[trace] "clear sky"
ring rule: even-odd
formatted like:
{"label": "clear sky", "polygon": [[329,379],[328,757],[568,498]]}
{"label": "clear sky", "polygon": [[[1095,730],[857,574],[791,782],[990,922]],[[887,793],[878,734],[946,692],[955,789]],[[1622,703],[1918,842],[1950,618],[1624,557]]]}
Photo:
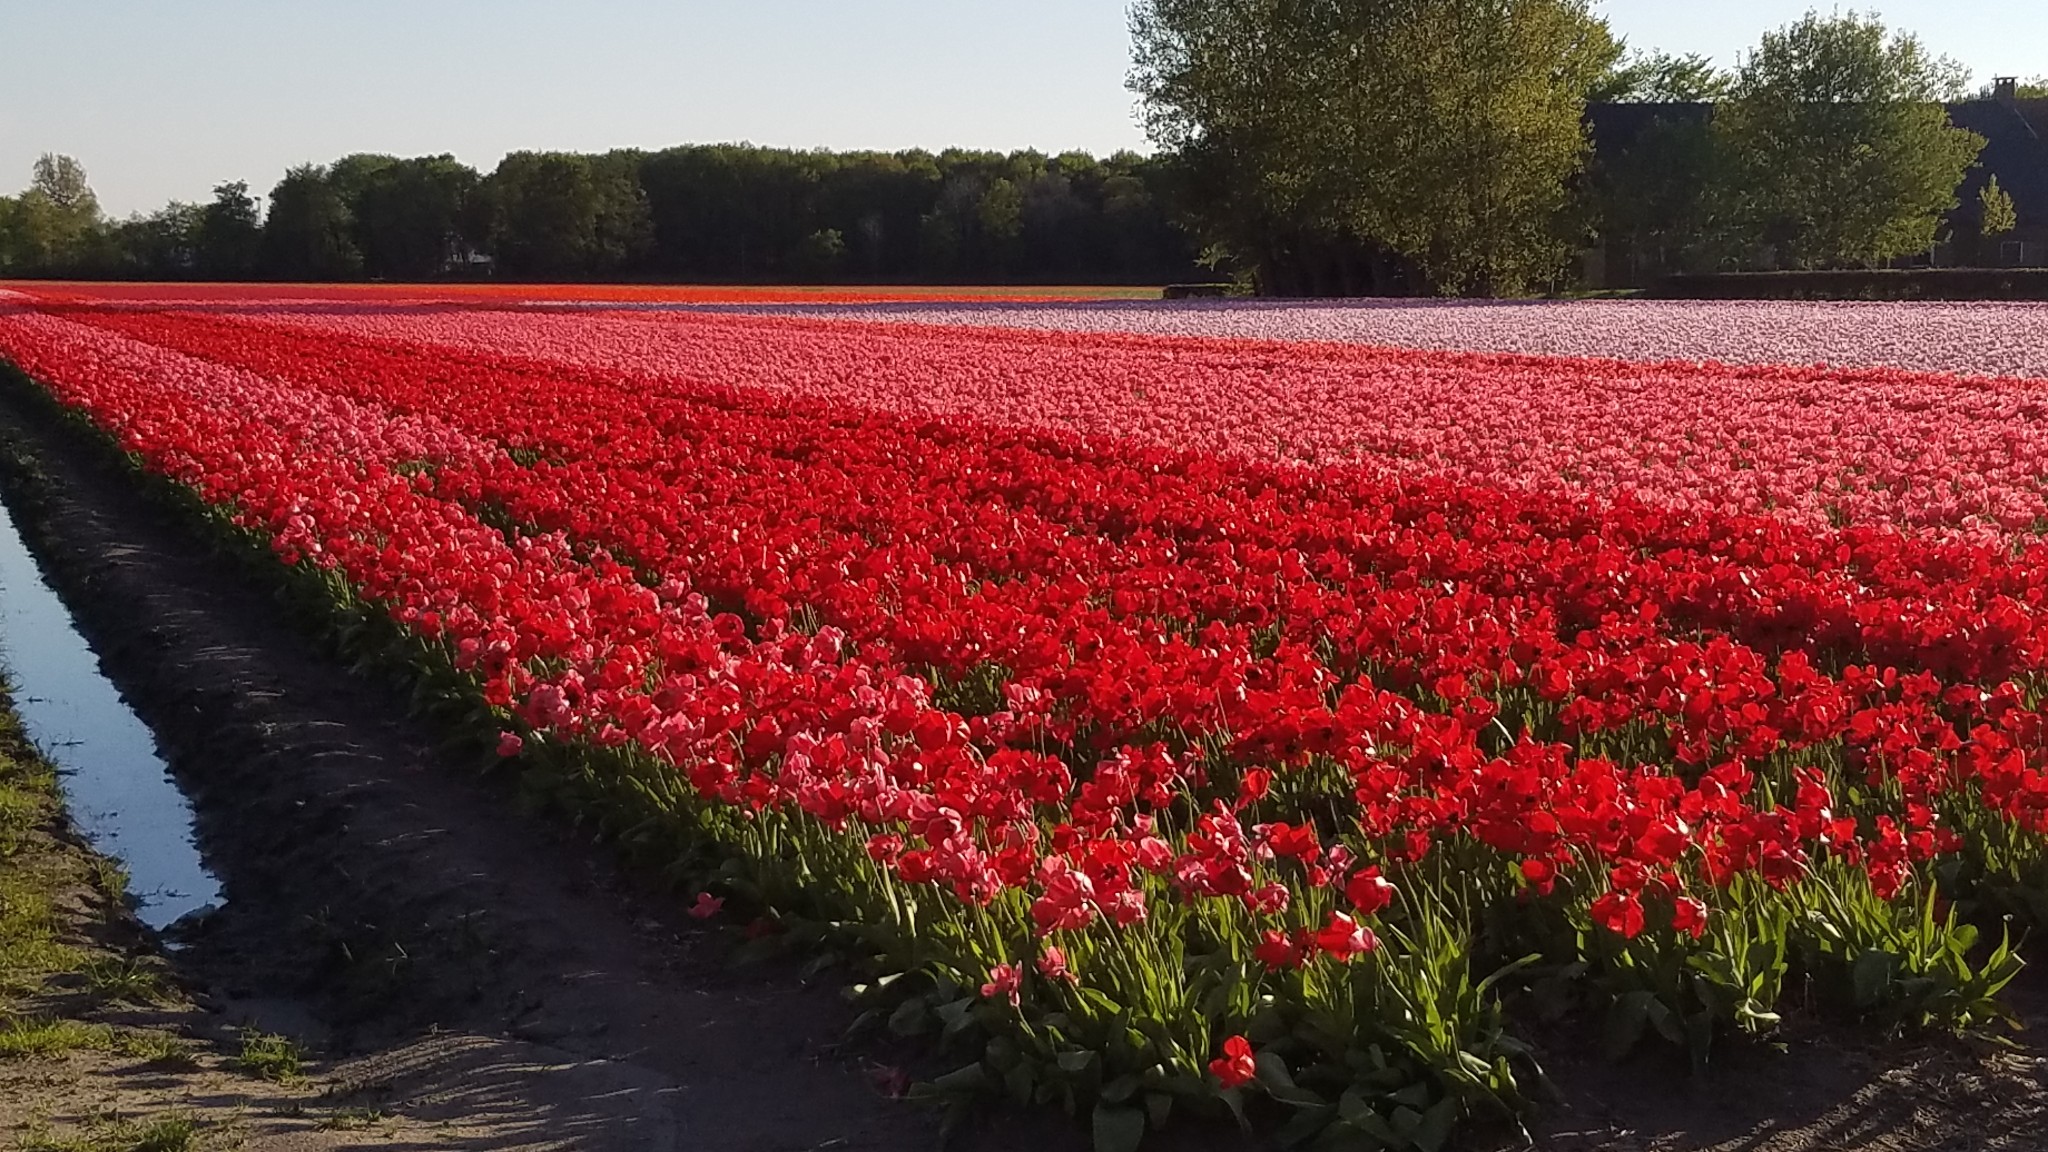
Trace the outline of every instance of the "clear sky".
{"label": "clear sky", "polygon": [[[22,187],[39,152],[66,151],[83,160],[105,207],[120,215],[174,198],[204,199],[215,182],[242,178],[262,193],[288,165],[364,150],[408,154],[449,152],[486,171],[509,149],[594,149],[727,140],[823,147],[1144,148],[1123,81],[1129,62],[1124,0],[249,0],[0,0],[0,191]],[[1863,4],[1987,77],[2048,73],[2048,0],[1876,0]],[[1633,46],[1712,54],[1728,64],[1765,29],[1799,17],[1810,0],[1599,0],[1598,7]]]}

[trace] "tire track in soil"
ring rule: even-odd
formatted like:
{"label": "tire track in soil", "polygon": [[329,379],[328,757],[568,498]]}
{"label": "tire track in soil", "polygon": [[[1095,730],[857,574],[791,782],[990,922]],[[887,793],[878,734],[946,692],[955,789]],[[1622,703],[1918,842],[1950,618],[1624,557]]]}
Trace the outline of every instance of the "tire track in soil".
{"label": "tire track in soil", "polygon": [[[308,1003],[341,1050],[372,1053],[345,1069],[356,1085],[412,1094],[451,1119],[473,1105],[509,1120],[462,1143],[469,1147],[553,1146],[753,1152],[896,1150],[935,1146],[937,1117],[879,1094],[859,1061],[833,1047],[851,1014],[831,989],[800,987],[791,969],[738,975],[725,968],[722,945],[683,918],[675,901],[638,893],[603,852],[572,839],[563,827],[521,813],[502,790],[436,758],[432,734],[407,718],[404,699],[327,659],[236,559],[212,553],[115,466],[105,449],[12,386],[0,383],[0,428],[42,476],[10,467],[3,482],[32,549],[114,682],[150,728],[197,809],[200,849],[225,882],[226,907],[196,925],[180,961],[231,1001]],[[1043,1116],[971,1131],[967,1146],[991,1152],[1081,1147],[1074,1130]]]}

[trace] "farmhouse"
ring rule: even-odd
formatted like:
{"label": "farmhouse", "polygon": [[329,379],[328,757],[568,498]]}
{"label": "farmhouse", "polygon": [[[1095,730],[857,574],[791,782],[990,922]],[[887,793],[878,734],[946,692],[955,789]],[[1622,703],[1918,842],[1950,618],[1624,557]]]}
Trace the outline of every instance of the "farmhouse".
{"label": "farmhouse", "polygon": [[[1714,115],[1709,103],[1610,103],[1590,105],[1587,115],[1595,151],[1594,179],[1615,182],[1631,171],[1655,173],[1652,186],[1626,188],[1620,212],[1614,214],[1598,248],[1586,254],[1583,274],[1593,286],[1639,286],[1683,268],[1683,251],[1697,223],[1686,214],[1697,188],[1690,166],[1705,163],[1693,143]],[[2048,267],[2048,99],[2018,97],[2013,81],[2000,80],[1989,97],[1949,104],[1950,122],[1984,137],[1986,146],[1958,189],[1958,204],[1941,227],[1939,241],[1929,252],[1903,263],[1949,267]],[[1996,237],[1982,237],[1979,193],[1993,176],[2013,200],[2019,227]]]}
{"label": "farmhouse", "polygon": [[[1993,98],[1952,104],[1949,108],[1951,121],[1984,137],[1988,143],[1959,190],[1960,205],[1950,217],[1952,239],[1933,253],[1936,265],[2048,266],[2048,98],[2017,99],[2012,81],[1999,81]],[[1979,192],[1993,175],[2014,201],[2019,227],[2003,236],[1979,239]]]}

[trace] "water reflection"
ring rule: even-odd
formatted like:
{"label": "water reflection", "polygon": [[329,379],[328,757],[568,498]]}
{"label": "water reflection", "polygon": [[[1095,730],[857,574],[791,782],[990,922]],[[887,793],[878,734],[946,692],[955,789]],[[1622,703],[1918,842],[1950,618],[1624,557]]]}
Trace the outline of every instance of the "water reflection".
{"label": "water reflection", "polygon": [[141,919],[157,929],[221,897],[218,882],[203,864],[194,843],[192,807],[171,778],[150,733],[99,670],[98,661],[73,625],[70,614],[41,576],[4,506],[0,506],[0,655],[31,738],[61,771],[66,801],[74,821],[99,851],[119,859],[127,868]]}

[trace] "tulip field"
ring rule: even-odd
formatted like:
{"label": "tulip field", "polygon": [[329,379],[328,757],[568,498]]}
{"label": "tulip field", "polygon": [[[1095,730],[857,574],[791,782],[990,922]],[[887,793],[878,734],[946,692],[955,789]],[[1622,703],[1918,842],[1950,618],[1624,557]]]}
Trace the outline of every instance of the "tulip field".
{"label": "tulip field", "polygon": [[850,966],[873,1023],[955,1058],[930,1094],[1072,1108],[1112,1152],[1179,1118],[1242,1118],[1290,1147],[1436,1149],[1465,1124],[1510,1124],[1530,1106],[1545,1034],[1578,1025],[1614,1054],[1664,1044],[1700,1063],[1799,1012],[1893,1029],[1999,1027],[2024,937],[2048,919],[2048,542],[2048,313],[2006,305],[1235,305],[732,297],[630,298],[578,289],[135,289],[16,285],[0,291],[0,357],[289,568],[397,627],[414,662],[474,693],[473,726],[500,754],[687,879],[692,914]]}

